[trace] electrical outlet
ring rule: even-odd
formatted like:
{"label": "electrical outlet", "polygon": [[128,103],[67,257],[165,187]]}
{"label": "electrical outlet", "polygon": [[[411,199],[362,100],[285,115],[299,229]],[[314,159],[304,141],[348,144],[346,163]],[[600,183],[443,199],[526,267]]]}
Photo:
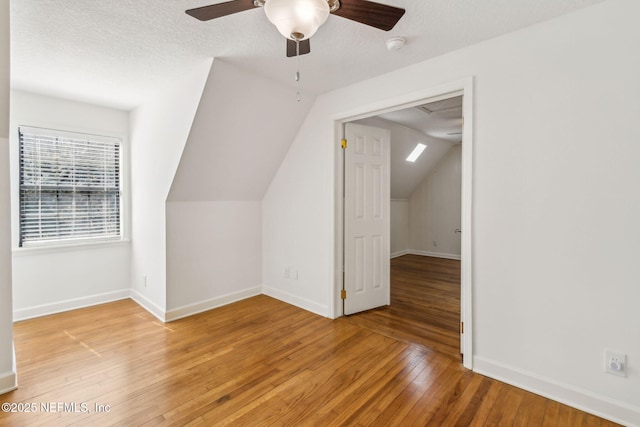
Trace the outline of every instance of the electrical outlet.
{"label": "electrical outlet", "polygon": [[290,278],[290,268],[288,267],[286,267],[284,271],[284,277],[286,278]]}
{"label": "electrical outlet", "polygon": [[433,248],[434,247],[438,247],[438,242],[434,240],[435,241],[432,241]]}
{"label": "electrical outlet", "polygon": [[147,275],[144,275],[143,278],[143,282],[144,288],[147,288]]}
{"label": "electrical outlet", "polygon": [[619,376],[626,377],[626,355],[606,350],[605,353],[605,372],[610,374]]}

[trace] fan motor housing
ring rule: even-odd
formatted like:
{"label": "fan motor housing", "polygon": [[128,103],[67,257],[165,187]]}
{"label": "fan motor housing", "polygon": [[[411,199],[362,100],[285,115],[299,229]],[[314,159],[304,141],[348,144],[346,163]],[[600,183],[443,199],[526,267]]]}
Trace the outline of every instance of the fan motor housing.
{"label": "fan motor housing", "polygon": [[[340,4],[339,0],[327,0],[328,3],[330,8],[330,13],[334,12],[340,8]],[[267,0],[254,0],[253,2],[255,7],[263,7],[265,4]]]}

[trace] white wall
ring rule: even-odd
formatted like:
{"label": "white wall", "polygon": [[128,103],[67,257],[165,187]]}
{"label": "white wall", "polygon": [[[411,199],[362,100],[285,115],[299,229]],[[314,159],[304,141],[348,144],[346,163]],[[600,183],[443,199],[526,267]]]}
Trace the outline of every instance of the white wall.
{"label": "white wall", "polygon": [[19,248],[19,150],[18,127],[22,125],[119,137],[123,139],[123,182],[124,208],[123,223],[125,230],[129,220],[127,195],[128,171],[128,138],[129,127],[128,112],[19,91],[11,91],[11,161],[12,201],[13,282],[14,320],[18,320],[126,297],[129,293],[130,249],[128,242],[106,243],[59,248]]}
{"label": "white wall", "polygon": [[390,206],[390,253],[392,258],[408,253],[409,247],[410,228],[409,227],[409,200],[405,199],[391,199]]}
{"label": "white wall", "polygon": [[261,201],[212,201],[210,202],[171,202],[167,204],[167,320],[171,320],[218,306],[261,293],[262,248],[261,243]]}
{"label": "white wall", "polygon": [[215,60],[212,67],[172,184],[167,203],[167,319],[172,319],[261,293],[262,277],[262,261],[261,200],[284,155],[289,147],[312,102],[308,96],[298,104],[295,91],[256,74],[220,60]]}
{"label": "white wall", "polygon": [[[263,199],[263,293],[324,316],[332,317],[331,304],[333,276],[333,260],[334,180],[332,164],[334,154],[333,135],[333,123],[330,118],[331,110],[327,104],[327,96],[319,96],[313,105]],[[285,277],[286,269],[298,271],[298,281]]]}
{"label": "white wall", "polygon": [[409,247],[411,252],[424,255],[459,259],[461,252],[460,242],[461,243],[460,235],[454,232],[461,227],[461,146],[457,145],[451,148],[445,156],[417,187],[409,199]]}
{"label": "white wall", "polygon": [[132,231],[131,284],[133,298],[158,317],[164,320],[166,308],[166,200],[186,142],[211,65],[210,58],[194,69],[185,70],[184,78],[165,88],[154,98],[132,111],[130,115],[131,143],[131,157]]}
{"label": "white wall", "polygon": [[9,1],[0,1],[0,394],[13,389],[16,385],[15,364],[13,344],[12,317],[12,282],[11,259],[11,227],[10,204],[9,141],[9,113],[10,97],[9,93],[10,73],[9,6]]}
{"label": "white wall", "polygon": [[218,201],[261,200],[308,111],[313,99],[306,95],[301,102],[296,102],[295,90],[216,58],[213,63],[174,178],[168,198],[169,201]]}
{"label": "white wall", "polygon": [[[636,52],[640,42],[640,3],[632,0],[611,0],[553,20],[321,96],[316,101],[263,200],[264,282],[301,306],[322,309],[324,315],[333,316],[335,162],[334,117],[346,116],[364,105],[377,105],[413,92],[424,92],[444,83],[474,76],[474,156],[473,255],[474,369],[628,424],[640,424],[640,341],[638,337],[640,289],[640,264],[636,259],[640,249],[640,200],[637,185],[640,180],[640,144],[638,80],[640,65]],[[628,354],[628,378],[603,374],[603,352],[606,347]],[[295,287],[282,280],[279,273],[286,263],[294,263],[305,280]]]}

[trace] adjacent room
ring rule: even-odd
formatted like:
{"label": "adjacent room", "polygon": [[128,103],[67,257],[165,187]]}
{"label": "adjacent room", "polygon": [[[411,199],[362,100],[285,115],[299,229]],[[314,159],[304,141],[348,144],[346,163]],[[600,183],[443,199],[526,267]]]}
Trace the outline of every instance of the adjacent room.
{"label": "adjacent room", "polygon": [[352,320],[364,326],[393,337],[421,343],[456,358],[460,357],[461,294],[460,285],[461,237],[462,131],[462,96],[454,96],[414,107],[402,109],[358,121],[357,123],[387,129],[390,133],[390,217],[390,304],[355,315]]}
{"label": "adjacent room", "polygon": [[0,15],[0,425],[112,425],[640,425],[640,263],[640,169],[639,86],[640,3],[633,0],[412,1],[408,0],[123,0],[1,0]]}

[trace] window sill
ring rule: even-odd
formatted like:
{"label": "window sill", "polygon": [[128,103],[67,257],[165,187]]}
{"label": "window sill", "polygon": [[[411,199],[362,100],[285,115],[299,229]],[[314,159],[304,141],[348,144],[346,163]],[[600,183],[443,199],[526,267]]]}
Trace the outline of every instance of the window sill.
{"label": "window sill", "polygon": [[121,246],[129,246],[132,241],[123,239],[124,240],[108,240],[88,242],[82,242],[36,246],[16,248],[13,248],[12,255],[16,257],[36,255],[52,253],[72,252],[92,250],[96,250]]}

